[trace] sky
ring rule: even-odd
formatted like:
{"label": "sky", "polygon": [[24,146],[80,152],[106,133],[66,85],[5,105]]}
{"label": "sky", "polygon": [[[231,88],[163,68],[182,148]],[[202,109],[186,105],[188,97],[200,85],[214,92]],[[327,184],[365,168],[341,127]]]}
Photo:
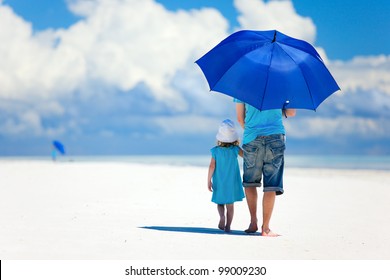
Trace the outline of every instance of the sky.
{"label": "sky", "polygon": [[44,0],[38,1],[0,0],[0,149],[0,156],[27,155],[46,155],[50,153],[52,140],[59,140],[64,144],[69,155],[198,154],[208,154],[211,147],[215,145],[215,135],[221,121],[227,118],[236,119],[232,98],[210,91],[200,70],[194,62],[232,32],[243,29],[265,30],[276,29],[288,35],[308,41],[317,49],[342,90],[324,101],[316,111],[298,110],[296,117],[285,120],[287,139],[287,154],[329,154],[390,155],[390,37],[389,1],[315,0],[191,0],[187,1],[157,0]]}

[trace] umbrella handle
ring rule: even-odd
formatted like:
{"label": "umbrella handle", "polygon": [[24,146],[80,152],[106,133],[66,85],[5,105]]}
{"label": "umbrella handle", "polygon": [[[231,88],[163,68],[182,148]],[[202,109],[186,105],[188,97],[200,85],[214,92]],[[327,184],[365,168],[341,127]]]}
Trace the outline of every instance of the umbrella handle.
{"label": "umbrella handle", "polygon": [[287,117],[286,110],[286,106],[291,102],[288,100],[286,100],[283,106],[282,111],[285,117],[286,119]]}

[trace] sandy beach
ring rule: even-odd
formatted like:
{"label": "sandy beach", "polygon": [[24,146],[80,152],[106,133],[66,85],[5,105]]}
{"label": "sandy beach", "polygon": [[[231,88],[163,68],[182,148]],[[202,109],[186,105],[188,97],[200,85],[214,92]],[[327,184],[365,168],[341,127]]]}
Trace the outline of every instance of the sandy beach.
{"label": "sandy beach", "polygon": [[92,260],[158,260],[181,259],[223,260],[227,259],[252,260],[260,259],[267,260],[369,260],[390,260],[390,172],[369,170],[285,169],[285,194],[277,198],[271,228],[282,236],[275,238],[265,238],[258,235],[247,235],[242,232],[249,224],[249,215],[245,201],[235,204],[235,214],[230,235],[217,230],[218,216],[215,204],[210,201],[211,195],[206,186],[207,168],[201,167],[99,162],[65,162],[2,160],[0,166],[0,259]]}

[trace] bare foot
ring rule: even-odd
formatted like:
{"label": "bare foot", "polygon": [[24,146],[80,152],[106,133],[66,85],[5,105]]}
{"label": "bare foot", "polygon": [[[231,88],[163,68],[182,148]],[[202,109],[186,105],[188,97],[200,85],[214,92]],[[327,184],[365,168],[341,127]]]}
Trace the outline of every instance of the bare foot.
{"label": "bare foot", "polygon": [[226,226],[224,230],[226,233],[232,232],[231,231],[230,226]]}
{"label": "bare foot", "polygon": [[220,230],[225,230],[225,218],[223,217],[221,217],[219,222],[218,227]]}
{"label": "bare foot", "polygon": [[273,232],[269,229],[264,230],[263,228],[261,235],[261,236],[268,237],[277,237],[281,235],[278,234]]}
{"label": "bare foot", "polygon": [[247,233],[255,233],[258,229],[258,227],[256,223],[250,223],[249,228],[244,231]]}

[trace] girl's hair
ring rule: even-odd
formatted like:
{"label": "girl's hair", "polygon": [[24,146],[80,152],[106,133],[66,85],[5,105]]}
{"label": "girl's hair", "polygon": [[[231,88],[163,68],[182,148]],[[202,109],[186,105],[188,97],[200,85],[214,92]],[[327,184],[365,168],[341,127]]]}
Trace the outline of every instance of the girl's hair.
{"label": "girl's hair", "polygon": [[239,146],[239,142],[237,139],[237,141],[229,143],[225,142],[217,141],[217,145],[220,147],[228,147],[235,146]]}

